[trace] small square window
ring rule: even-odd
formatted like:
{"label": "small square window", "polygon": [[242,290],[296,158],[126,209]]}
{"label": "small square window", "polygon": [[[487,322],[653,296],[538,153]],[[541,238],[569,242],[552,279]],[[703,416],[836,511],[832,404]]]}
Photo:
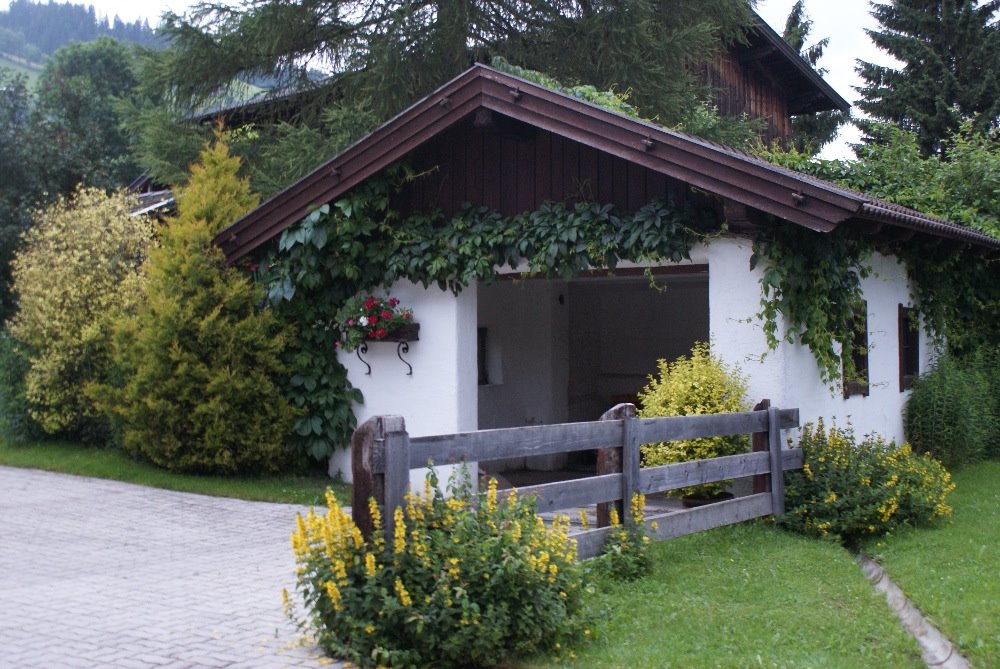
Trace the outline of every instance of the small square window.
{"label": "small square window", "polygon": [[867,311],[867,302],[862,301],[854,316],[851,326],[853,337],[850,343],[850,350],[844,352],[850,354],[853,362],[854,372],[849,379],[846,367],[843,372],[843,394],[845,399],[854,395],[869,396],[868,328]]}
{"label": "small square window", "polygon": [[898,308],[899,373],[899,386],[900,392],[910,389],[919,373],[919,361],[920,357],[919,342],[919,323],[916,311],[912,308],[900,304]]}

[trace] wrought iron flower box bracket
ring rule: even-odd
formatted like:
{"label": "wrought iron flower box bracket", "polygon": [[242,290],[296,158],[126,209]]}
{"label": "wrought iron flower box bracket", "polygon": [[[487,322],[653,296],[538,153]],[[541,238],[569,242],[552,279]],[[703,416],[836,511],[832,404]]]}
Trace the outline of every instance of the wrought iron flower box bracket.
{"label": "wrought iron flower box bracket", "polygon": [[419,341],[419,323],[410,323],[400,327],[382,339],[365,341],[356,349],[357,357],[367,367],[366,375],[371,375],[371,365],[361,356],[368,353],[368,346],[370,343],[391,342],[397,343],[397,355],[402,362],[407,366],[408,370],[407,375],[412,375],[412,365],[404,359],[403,354],[409,354],[409,343],[415,341]]}

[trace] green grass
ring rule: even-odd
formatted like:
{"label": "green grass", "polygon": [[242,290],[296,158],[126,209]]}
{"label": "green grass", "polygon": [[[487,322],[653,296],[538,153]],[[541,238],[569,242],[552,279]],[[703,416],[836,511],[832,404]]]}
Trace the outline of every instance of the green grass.
{"label": "green grass", "polygon": [[78,444],[59,442],[47,442],[12,445],[0,439],[0,465],[41,469],[50,471],[123,481],[157,488],[249,500],[322,506],[326,487],[331,486],[342,504],[350,504],[350,485],[336,483],[319,473],[304,475],[289,474],[261,477],[228,477],[204,476],[172,473],[133,459],[117,450],[88,448]]}
{"label": "green grass", "polygon": [[850,554],[835,544],[796,536],[762,523],[748,523],[654,544],[655,572],[635,583],[614,583],[597,594],[600,637],[590,645],[574,649],[577,658],[523,665],[527,667],[632,668],[743,668],[748,667],[837,669],[923,667],[917,645],[904,631],[884,600],[863,576]]}
{"label": "green grass", "polygon": [[956,489],[949,499],[955,511],[952,521],[935,527],[904,532],[887,538],[868,547],[869,552],[882,564],[890,576],[925,615],[955,643],[974,667],[1000,667],[1000,484],[1000,462],[985,462],[964,469],[955,475]]}

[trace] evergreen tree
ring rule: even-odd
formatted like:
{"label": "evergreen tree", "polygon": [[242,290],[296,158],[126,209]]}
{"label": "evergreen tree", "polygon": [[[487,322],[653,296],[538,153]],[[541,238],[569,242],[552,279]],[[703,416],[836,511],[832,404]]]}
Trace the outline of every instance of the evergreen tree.
{"label": "evergreen tree", "polygon": [[277,384],[285,369],[280,360],[289,335],[270,310],[262,310],[264,290],[235,269],[224,267],[221,251],[211,243],[214,234],[257,205],[259,199],[250,193],[246,180],[238,179],[239,159],[230,155],[225,136],[220,134],[213,145],[206,145],[186,187],[178,194],[178,215],[164,227],[160,246],[152,251],[146,266],[145,298],[131,319],[122,319],[115,331],[114,356],[122,382],[90,387],[89,392],[120,429],[124,448],[170,470],[221,473],[276,471],[288,462],[288,452],[283,443],[295,415]]}
{"label": "evergreen tree", "polygon": [[[813,114],[796,115],[792,119],[792,133],[791,142],[795,150],[812,155],[817,153],[836,136],[839,127],[849,119],[849,114],[836,110],[832,110]],[[804,0],[798,0],[793,6],[786,20],[783,37],[795,50],[799,51],[804,60],[823,77],[828,71],[818,65],[829,42],[828,36],[807,47],[806,43],[814,22],[805,14]]]}
{"label": "evergreen tree", "polygon": [[889,121],[918,134],[921,151],[925,156],[941,152],[943,141],[958,129],[962,120],[975,118],[976,131],[986,131],[996,127],[1000,114],[1000,35],[995,20],[1000,0],[893,0],[888,3],[872,3],[872,13],[882,27],[878,30],[869,30],[868,34],[876,45],[902,63],[900,70],[859,60],[857,70],[866,83],[857,89],[862,96],[858,106],[875,119]]}

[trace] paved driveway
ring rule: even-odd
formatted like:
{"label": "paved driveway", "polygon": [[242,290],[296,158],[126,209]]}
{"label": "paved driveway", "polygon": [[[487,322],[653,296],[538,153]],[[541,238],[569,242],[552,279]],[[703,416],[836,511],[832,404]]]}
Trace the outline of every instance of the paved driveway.
{"label": "paved driveway", "polygon": [[57,669],[61,667],[170,668],[178,667],[249,668],[336,666],[307,644],[281,611],[280,591],[294,586],[294,564],[288,540],[300,506],[248,502],[165,491],[127,484],[37,471],[0,467],[0,668]]}

